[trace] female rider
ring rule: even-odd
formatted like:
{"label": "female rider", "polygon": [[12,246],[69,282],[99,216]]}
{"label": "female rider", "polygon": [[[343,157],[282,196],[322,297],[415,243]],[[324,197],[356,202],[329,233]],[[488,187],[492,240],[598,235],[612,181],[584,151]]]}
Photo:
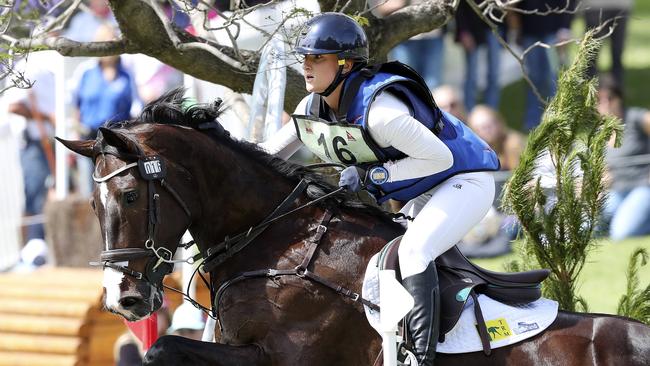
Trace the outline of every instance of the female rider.
{"label": "female rider", "polygon": [[367,68],[368,48],[366,35],[354,19],[339,13],[322,13],[309,20],[298,38],[295,51],[305,57],[303,66],[306,89],[311,93],[300,102],[293,116],[294,123],[285,125],[272,139],[261,145],[266,151],[286,159],[304,145],[326,161],[338,162],[349,166],[341,172],[339,185],[355,192],[365,187],[382,203],[390,198],[405,202],[402,212],[415,218],[408,226],[399,249],[399,261],[404,288],[415,298],[415,306],[406,317],[412,347],[420,365],[432,365],[438,339],[439,307],[438,282],[434,259],[452,247],[486,214],[494,198],[494,179],[489,171],[498,170],[500,164],[493,150],[456,118],[439,110],[421,78],[414,71],[397,62]]}

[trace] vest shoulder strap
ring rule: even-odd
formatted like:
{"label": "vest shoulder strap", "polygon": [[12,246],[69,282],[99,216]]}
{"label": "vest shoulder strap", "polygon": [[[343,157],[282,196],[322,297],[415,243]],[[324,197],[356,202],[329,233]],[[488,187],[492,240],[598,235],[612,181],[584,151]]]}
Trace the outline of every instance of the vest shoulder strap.
{"label": "vest shoulder strap", "polygon": [[382,64],[378,64],[361,69],[354,77],[347,82],[344,92],[341,96],[337,117],[338,121],[345,121],[349,109],[363,82],[372,77],[379,72],[382,67]]}

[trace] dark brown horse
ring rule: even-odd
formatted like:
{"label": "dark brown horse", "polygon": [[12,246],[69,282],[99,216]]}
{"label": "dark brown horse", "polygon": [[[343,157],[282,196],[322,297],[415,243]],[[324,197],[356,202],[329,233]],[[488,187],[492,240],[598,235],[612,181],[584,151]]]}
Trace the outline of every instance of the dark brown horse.
{"label": "dark brown horse", "polygon": [[[388,241],[401,234],[404,230],[381,212],[340,193],[327,196],[333,189],[310,170],[269,156],[250,144],[234,140],[216,124],[207,123],[218,115],[215,107],[197,107],[184,112],[181,108],[182,93],[176,91],[149,105],[139,120],[107,127],[95,141],[61,141],[71,150],[94,159],[96,184],[92,205],[100,221],[104,242],[102,261],[105,267],[105,305],[107,309],[130,320],[142,319],[160,307],[162,277],[171,270],[163,259],[169,259],[187,227],[204,255],[214,287],[219,288],[218,305],[219,326],[215,329],[217,343],[205,343],[173,336],[162,336],[146,355],[145,365],[371,365],[380,363],[381,338],[369,325],[361,305],[354,294],[360,292],[367,261]],[[545,332],[512,346],[495,349],[489,357],[480,352],[454,355],[438,354],[437,363],[449,365],[650,365],[650,328],[640,323],[615,316],[562,312]],[[294,212],[290,210],[323,197],[319,202]],[[305,189],[294,190],[301,179],[307,182]]]}

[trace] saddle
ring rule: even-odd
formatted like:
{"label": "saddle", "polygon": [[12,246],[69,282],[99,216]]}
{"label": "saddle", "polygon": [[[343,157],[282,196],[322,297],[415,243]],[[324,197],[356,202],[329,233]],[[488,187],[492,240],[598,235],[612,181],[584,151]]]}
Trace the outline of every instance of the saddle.
{"label": "saddle", "polygon": [[[445,334],[454,328],[459,319],[468,299],[472,297],[479,333],[485,354],[489,355],[491,351],[488,334],[477,297],[480,293],[500,302],[508,304],[523,304],[538,300],[541,296],[541,282],[548,277],[550,271],[546,269],[533,270],[524,272],[510,273],[495,272],[481,268],[470,262],[460,251],[457,246],[453,247],[438,257],[435,261],[438,273],[441,305],[440,314],[440,321],[439,342],[444,342]],[[379,269],[390,269],[395,270],[397,280],[401,282],[401,276],[399,268],[398,253],[401,237],[398,237],[386,245],[379,254]]]}

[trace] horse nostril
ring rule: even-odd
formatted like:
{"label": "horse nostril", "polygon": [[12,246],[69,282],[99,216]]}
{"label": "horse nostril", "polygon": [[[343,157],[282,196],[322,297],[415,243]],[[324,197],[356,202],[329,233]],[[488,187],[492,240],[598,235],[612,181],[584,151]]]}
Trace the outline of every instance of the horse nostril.
{"label": "horse nostril", "polygon": [[126,309],[130,308],[137,304],[139,301],[140,303],[140,298],[132,296],[128,296],[121,298],[119,301],[120,305]]}

